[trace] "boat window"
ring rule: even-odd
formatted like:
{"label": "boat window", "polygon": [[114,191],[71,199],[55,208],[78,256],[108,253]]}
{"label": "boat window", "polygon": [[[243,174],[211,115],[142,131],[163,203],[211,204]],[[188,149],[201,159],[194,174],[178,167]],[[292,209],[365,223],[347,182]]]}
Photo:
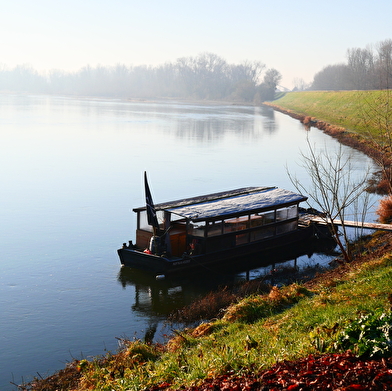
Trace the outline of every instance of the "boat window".
{"label": "boat window", "polygon": [[267,238],[271,237],[275,235],[275,227],[273,226],[269,226],[271,227],[266,227],[261,229],[257,229],[257,230],[251,232],[250,240],[251,242]]}
{"label": "boat window", "polygon": [[286,223],[278,225],[277,225],[276,229],[276,233],[279,234],[296,230],[297,226],[297,222],[295,221],[291,221]]}
{"label": "boat window", "polygon": [[260,226],[264,224],[264,216],[261,214],[254,214],[250,216],[250,226],[251,228]]}
{"label": "boat window", "polygon": [[273,223],[275,222],[275,211],[270,211],[268,212],[261,213],[258,215],[262,216],[263,224],[263,225]]}
{"label": "boat window", "polygon": [[[152,226],[151,227],[148,223],[147,216],[147,212],[145,211],[141,211],[139,214],[140,221],[139,224],[139,229],[151,232],[153,231]],[[158,221],[159,224],[161,229],[163,229],[163,222],[164,220],[163,211],[158,211],[156,212]]]}
{"label": "boat window", "polygon": [[298,210],[297,205],[293,205],[293,206],[282,208],[277,210],[277,221],[280,221],[289,219],[297,217]]}
{"label": "boat window", "polygon": [[203,220],[202,222],[194,223],[191,225],[190,226],[189,232],[190,234],[191,235],[199,237],[204,237],[206,224]]}
{"label": "boat window", "polygon": [[170,217],[171,222],[175,222],[180,221],[180,220],[185,221],[184,217],[178,215],[173,213],[172,214],[171,212]]}
{"label": "boat window", "polygon": [[250,227],[249,216],[243,216],[241,217],[240,217],[229,219],[224,220],[224,233],[239,231],[246,229]]}
{"label": "boat window", "polygon": [[147,215],[146,211],[141,211],[139,214],[139,229],[147,231],[151,231],[152,233],[152,228],[153,227],[149,226],[147,219]]}
{"label": "boat window", "polygon": [[293,218],[298,217],[298,205],[295,205],[291,206],[287,208],[288,210],[288,218]]}
{"label": "boat window", "polygon": [[287,220],[287,208],[281,208],[283,209],[278,209],[276,212],[276,217],[277,221]]}
{"label": "boat window", "polygon": [[214,236],[221,235],[222,233],[222,221],[213,221],[208,224],[208,236]]}

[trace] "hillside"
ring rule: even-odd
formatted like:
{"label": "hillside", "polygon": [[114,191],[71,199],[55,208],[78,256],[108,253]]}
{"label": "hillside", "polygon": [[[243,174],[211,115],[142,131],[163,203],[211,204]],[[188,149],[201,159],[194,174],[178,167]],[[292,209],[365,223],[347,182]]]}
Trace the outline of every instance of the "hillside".
{"label": "hillside", "polygon": [[392,166],[392,97],[390,89],[381,91],[320,91],[290,92],[272,102],[263,103],[299,120],[307,127],[317,127],[330,136],[336,138],[340,143],[361,151],[372,159],[380,168],[379,172],[374,174],[372,191],[382,194],[389,194],[391,190]]}
{"label": "hillside", "polygon": [[377,137],[380,131],[386,128],[391,129],[392,125],[392,92],[389,90],[378,90],[376,91],[314,91],[292,92],[287,93],[280,98],[272,102],[264,103],[286,112],[289,114],[305,117],[309,116],[318,121],[325,122],[332,124],[336,127],[341,127],[348,131],[355,132],[366,138],[372,136]]}

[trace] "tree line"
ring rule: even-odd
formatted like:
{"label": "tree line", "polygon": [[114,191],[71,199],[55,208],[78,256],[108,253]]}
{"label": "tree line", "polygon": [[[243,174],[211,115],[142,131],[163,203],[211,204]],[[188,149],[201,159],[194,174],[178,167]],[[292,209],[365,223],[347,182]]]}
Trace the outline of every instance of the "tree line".
{"label": "tree line", "polygon": [[347,50],[347,63],[341,63],[332,65],[328,65],[319,72],[315,74],[313,82],[309,89],[314,90],[371,90],[388,89],[392,88],[392,39],[387,39],[374,45],[370,45],[365,48],[352,48]]}
{"label": "tree line", "polygon": [[276,88],[281,79],[280,73],[274,69],[266,69],[265,64],[257,61],[245,61],[239,64],[231,64],[214,53],[203,53],[195,57],[182,57],[173,62],[153,67],[144,65],[136,66],[128,66],[120,64],[111,67],[97,66],[86,66],[76,72],[68,72],[57,70],[53,70],[45,74],[41,74],[28,65],[21,65],[9,70],[4,66],[0,66],[0,90],[5,91],[74,95],[105,96],[127,98],[173,98],[192,99],[229,100],[249,102],[260,102],[273,99]]}

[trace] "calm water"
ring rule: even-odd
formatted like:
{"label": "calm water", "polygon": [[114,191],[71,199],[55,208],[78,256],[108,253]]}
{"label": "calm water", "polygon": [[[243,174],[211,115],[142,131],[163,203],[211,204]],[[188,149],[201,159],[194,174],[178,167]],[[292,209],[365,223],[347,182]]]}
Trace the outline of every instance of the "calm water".
{"label": "calm water", "polygon": [[[202,289],[197,281],[183,281],[181,286],[166,280],[158,284],[146,276],[122,271],[115,251],[124,242],[134,238],[135,222],[131,208],[144,205],[142,172],[147,170],[155,203],[247,186],[273,185],[294,190],[287,174],[286,165],[304,184],[309,180],[300,166],[300,150],[306,151],[306,131],[299,122],[266,108],[228,105],[202,105],[73,99],[60,97],[0,95],[0,122],[1,128],[0,159],[0,246],[1,250],[0,299],[0,390],[13,389],[9,382],[29,381],[38,372],[44,377],[74,358],[88,357],[117,349],[117,337],[143,337],[147,331],[156,329],[155,339],[163,339],[163,321],[170,310],[187,302]],[[313,143],[328,149],[336,148],[337,143],[313,128],[309,133]],[[361,171],[371,162],[361,154],[355,151],[355,170]],[[323,258],[312,258],[304,262],[322,262]]]}

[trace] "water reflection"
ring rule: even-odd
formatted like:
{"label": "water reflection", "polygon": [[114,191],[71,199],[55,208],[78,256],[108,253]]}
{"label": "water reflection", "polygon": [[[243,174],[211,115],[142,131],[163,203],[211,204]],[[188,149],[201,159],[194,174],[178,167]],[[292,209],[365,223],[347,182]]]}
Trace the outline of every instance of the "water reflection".
{"label": "water reflection", "polygon": [[126,267],[122,267],[119,272],[118,277],[118,281],[125,290],[127,286],[134,287],[130,290],[134,293],[133,303],[131,307],[133,312],[153,317],[159,315],[166,316],[176,309],[180,308],[189,303],[199,294],[203,291],[202,287],[193,281],[185,276],[181,279],[173,279],[157,280],[154,276],[135,270]]}
{"label": "water reflection", "polygon": [[271,134],[278,129],[274,120],[274,111],[267,107],[246,107],[233,109],[231,106],[223,107],[216,113],[212,114],[203,110],[203,106],[195,106],[192,111],[177,117],[175,135],[178,138],[190,139],[203,143],[222,140],[228,133],[247,138],[255,139],[260,138],[263,133]]}
{"label": "water reflection", "polygon": [[332,252],[335,247],[335,242],[331,239],[316,240],[275,250],[253,258],[248,258],[232,263],[227,263],[219,269],[212,269],[207,272],[194,273],[167,277],[163,280],[158,279],[153,275],[125,267],[121,268],[118,275],[118,281],[125,290],[129,286],[134,293],[132,311],[140,315],[147,316],[152,321],[158,316],[166,316],[172,312],[189,304],[199,296],[226,286],[232,286],[241,281],[254,277],[264,277],[277,268],[281,269],[290,266],[294,271],[308,266],[311,258],[313,262],[321,262],[321,258],[324,257],[324,263],[330,261],[333,256]]}
{"label": "water reflection", "polygon": [[275,111],[271,108],[266,106],[263,106],[259,107],[255,107],[255,126],[261,126],[258,124],[261,124],[263,131],[269,134],[270,134],[274,133],[277,129],[277,124],[275,120]]}
{"label": "water reflection", "polygon": [[47,111],[63,117],[66,122],[71,124],[74,118],[85,118],[85,125],[89,126],[89,120],[98,118],[102,120],[101,126],[106,124],[121,129],[125,128],[133,134],[139,133],[144,123],[146,131],[150,131],[154,129],[159,133],[173,134],[177,139],[189,139],[205,143],[222,140],[227,133],[255,139],[261,137],[263,132],[270,134],[277,130],[274,110],[268,107],[217,105],[211,106],[200,104],[181,104],[174,102],[145,102],[123,101],[98,99],[94,100],[72,99],[65,97],[41,98],[26,96],[21,107],[28,107],[35,108],[38,104],[41,109],[45,105]]}

